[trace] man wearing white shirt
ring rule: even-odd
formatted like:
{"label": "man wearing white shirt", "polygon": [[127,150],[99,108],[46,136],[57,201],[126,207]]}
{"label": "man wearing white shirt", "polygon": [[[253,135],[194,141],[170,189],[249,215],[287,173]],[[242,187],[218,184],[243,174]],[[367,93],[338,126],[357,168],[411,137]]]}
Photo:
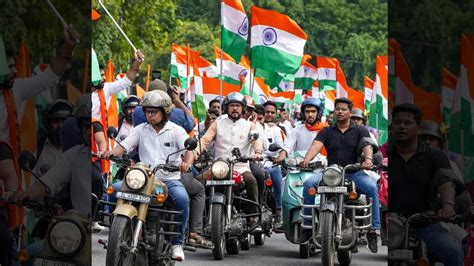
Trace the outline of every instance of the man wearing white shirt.
{"label": "man wearing white shirt", "polygon": [[[231,152],[233,148],[239,148],[242,155],[248,155],[250,149],[248,144],[249,138],[249,133],[256,128],[255,124],[242,118],[244,112],[247,104],[243,95],[237,92],[231,92],[225,99],[223,104],[226,111],[227,115],[221,115],[210,127],[201,139],[200,143],[194,151],[196,159],[202,151],[207,150],[210,144],[214,141],[215,153],[215,158],[227,159],[233,156]],[[251,171],[248,163],[235,163],[233,170],[242,174],[245,184],[248,199],[258,204],[258,192],[256,180]],[[263,152],[261,140],[257,139],[251,143],[254,149],[254,159],[260,159]],[[257,222],[253,216],[250,220],[249,227],[253,227]],[[257,206],[249,208],[250,213],[258,213]]]}
{"label": "man wearing white shirt", "polygon": [[[263,125],[262,138],[265,138],[267,141],[267,145],[264,145],[264,154],[270,158],[274,158],[279,152],[272,152],[268,150],[270,145],[274,143],[279,145],[280,147],[284,147],[284,133],[282,129],[275,123],[277,111],[277,107],[276,103],[270,101],[264,102],[265,118],[265,122]],[[282,228],[281,209],[282,181],[282,173],[280,165],[274,165],[271,161],[267,161],[264,165],[265,168],[269,173],[273,182],[273,186],[274,192],[276,213],[275,214],[274,224],[273,225],[276,232],[280,231]]]}
{"label": "man wearing white shirt", "polygon": [[[134,132],[121,142],[126,151],[131,151],[139,146],[139,156],[142,163],[147,164],[153,167],[159,164],[164,164],[169,154],[184,149],[184,143],[188,138],[186,131],[181,127],[168,120],[168,116],[171,112],[172,108],[172,101],[166,92],[155,90],[145,94],[142,104],[148,123],[141,124],[134,128]],[[181,176],[179,172],[174,172],[165,174],[157,170],[155,177],[163,181],[167,186],[169,190],[169,197],[173,202],[177,211],[183,211],[181,218],[182,225],[179,230],[182,235],[176,236],[172,239],[172,255],[175,260],[180,261],[184,261],[184,253],[183,249],[184,239],[189,217],[189,197],[187,192],[180,180]],[[169,163],[180,167],[182,172],[187,172],[190,168],[193,162],[193,153],[187,150],[184,155],[184,162],[181,158],[182,153],[177,153],[169,157]],[[104,157],[119,156],[125,152],[121,146],[116,146],[113,151],[106,152]]]}

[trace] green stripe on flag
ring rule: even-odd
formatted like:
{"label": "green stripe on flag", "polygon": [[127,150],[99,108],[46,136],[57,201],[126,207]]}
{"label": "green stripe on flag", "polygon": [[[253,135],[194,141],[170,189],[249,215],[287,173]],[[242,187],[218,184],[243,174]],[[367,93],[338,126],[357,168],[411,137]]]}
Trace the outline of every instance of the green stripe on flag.
{"label": "green stripe on flag", "polygon": [[240,85],[240,80],[236,80],[232,78],[227,76],[223,76],[223,81],[228,83],[231,84],[236,85]]}
{"label": "green stripe on flag", "polygon": [[319,80],[319,86],[320,92],[332,90],[336,90],[336,86],[337,86],[336,80]]}
{"label": "green stripe on flag", "polygon": [[255,76],[259,77],[264,78],[264,82],[271,88],[273,88],[277,87],[283,78],[283,76],[276,72],[268,71],[260,68],[256,68],[255,71]]}
{"label": "green stripe on flag", "polygon": [[304,77],[306,78],[295,78],[295,82],[294,89],[297,89],[308,90],[312,89],[312,85],[314,84],[315,80],[310,78]]}
{"label": "green stripe on flag", "polygon": [[192,102],[191,105],[193,116],[198,118],[200,122],[201,121],[204,121],[206,118],[206,107],[204,103],[204,99],[202,95],[197,95],[196,93],[195,97],[195,101]]}
{"label": "green stripe on flag", "polygon": [[244,53],[245,48],[247,44],[247,41],[236,34],[226,29],[225,27],[221,26],[222,46],[222,50],[226,53],[230,55],[236,62],[237,64],[240,62],[242,54]]}
{"label": "green stripe on flag", "polygon": [[[372,104],[370,108],[371,112],[370,116],[369,117],[369,126],[378,129],[379,134],[379,138],[378,139],[379,145],[382,145],[387,141],[388,137],[388,131],[387,133],[388,125],[388,121],[383,115],[383,99],[381,95],[376,95],[376,102]],[[376,93],[375,89],[373,93]]]}
{"label": "green stripe on flag", "polygon": [[277,49],[271,47],[259,46],[255,46],[251,48],[251,66],[255,68],[259,68],[275,72],[292,74],[296,73],[301,64],[302,56],[296,56]]}

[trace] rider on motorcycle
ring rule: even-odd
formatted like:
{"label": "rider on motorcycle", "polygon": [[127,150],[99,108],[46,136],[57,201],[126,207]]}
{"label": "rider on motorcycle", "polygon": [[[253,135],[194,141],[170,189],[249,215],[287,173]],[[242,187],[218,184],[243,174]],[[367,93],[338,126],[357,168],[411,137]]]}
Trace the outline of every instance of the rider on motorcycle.
{"label": "rider on motorcycle", "polygon": [[[276,103],[270,101],[264,102],[265,114],[265,121],[262,132],[262,137],[268,140],[268,144],[277,143],[280,147],[284,147],[284,134],[282,130],[275,122],[277,111],[277,107]],[[273,182],[275,201],[275,209],[274,230],[281,230],[283,225],[282,226],[281,211],[282,204],[281,197],[282,175],[281,167],[270,162],[267,162],[264,166],[269,173]],[[265,144],[265,154],[269,156],[274,157],[276,152],[269,152]]]}
{"label": "rider on motorcycle", "polygon": [[[201,150],[206,150],[214,140],[215,154],[215,158],[219,158],[226,159],[230,157],[232,149],[236,147],[241,149],[241,154],[246,155],[249,153],[249,146],[246,145],[250,131],[256,129],[255,124],[242,118],[244,112],[247,104],[243,95],[237,92],[231,92],[224,100],[223,105],[227,115],[221,116],[213,123],[205,134],[201,139],[201,142],[194,151],[196,159],[198,157]],[[243,176],[247,193],[248,199],[258,203],[258,194],[257,183],[255,178],[250,170],[248,163],[235,163],[234,170],[240,172]],[[255,151],[253,159],[260,159],[263,152],[261,140],[257,139],[251,143]],[[258,222],[253,216],[250,220],[249,227],[252,227]],[[249,208],[250,213],[258,213],[257,206]]]}
{"label": "rider on motorcycle", "polygon": [[[455,185],[456,177],[452,171],[449,160],[442,150],[431,148],[420,140],[418,135],[422,129],[421,124],[422,113],[418,107],[412,104],[401,104],[393,107],[392,116],[392,122],[390,128],[394,143],[388,147],[390,159],[389,168],[390,177],[389,212],[400,214],[406,218],[414,214],[430,211],[433,204],[439,196],[442,206],[437,212],[440,218],[449,218],[455,215],[455,195],[459,188]],[[449,231],[439,223],[418,225],[409,233],[424,241],[428,252],[428,257],[433,257],[440,260],[445,265],[464,265],[464,254],[461,245]]]}
{"label": "rider on motorcycle", "polygon": [[[139,146],[139,155],[141,162],[152,166],[165,163],[168,155],[184,148],[183,145],[188,136],[185,130],[167,119],[172,109],[172,102],[167,93],[160,90],[154,90],[145,94],[142,106],[148,122],[141,124],[134,128],[134,132],[121,142],[126,151],[131,151]],[[169,192],[169,197],[173,202],[177,211],[183,211],[181,218],[182,225],[179,230],[181,234],[172,238],[172,258],[179,261],[184,261],[184,255],[183,246],[185,237],[185,233],[189,217],[189,197],[187,192],[180,180],[181,176],[179,172],[174,172],[165,174],[157,170],[155,177],[161,180],[167,185]],[[180,153],[175,154],[170,157],[170,163],[179,165],[182,172],[187,172],[190,168],[193,162],[193,155],[191,151],[186,151],[183,161]],[[118,145],[111,151],[105,153],[106,158],[113,156],[121,156],[125,151],[122,147]]]}
{"label": "rider on motorcycle", "polygon": [[[349,164],[357,163],[359,155],[358,150],[359,142],[365,138],[370,138],[367,128],[357,125],[350,120],[351,112],[353,105],[352,100],[343,97],[335,99],[335,107],[336,123],[331,126],[320,131],[317,135],[306,154],[302,166],[307,167],[311,160],[325,147],[327,152],[328,165],[337,164],[344,167]],[[367,237],[369,249],[374,253],[378,251],[376,230],[380,230],[380,215],[378,193],[378,189],[376,183],[370,179],[366,172],[362,171],[346,172],[346,176],[354,181],[358,192],[366,195],[372,199],[372,227],[367,233]],[[314,196],[309,195],[308,189],[312,187],[317,187],[322,177],[322,171],[313,177],[308,179],[304,183],[304,204],[314,204]],[[362,149],[365,158],[362,165],[365,169],[370,169],[373,165],[372,159],[373,153],[372,146],[368,143]],[[301,243],[305,242],[310,238],[312,234],[311,230],[303,230],[301,233]],[[305,208],[305,214],[310,215],[310,210]],[[310,224],[310,221],[304,220],[305,224]]]}

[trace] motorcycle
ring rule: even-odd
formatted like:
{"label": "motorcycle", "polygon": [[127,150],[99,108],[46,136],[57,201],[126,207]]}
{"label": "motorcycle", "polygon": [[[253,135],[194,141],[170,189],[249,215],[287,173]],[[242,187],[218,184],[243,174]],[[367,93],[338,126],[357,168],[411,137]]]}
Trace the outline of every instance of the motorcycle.
{"label": "motorcycle", "polygon": [[[116,192],[117,203],[101,201],[104,205],[115,206],[107,247],[106,265],[174,265],[171,248],[171,239],[180,233],[174,231],[182,224],[178,218],[183,211],[175,211],[171,202],[167,201],[168,189],[165,183],[155,178],[155,174],[158,170],[166,172],[179,172],[179,167],[169,163],[169,156],[186,150],[192,150],[198,145],[194,139],[189,139],[184,142],[185,149],[169,154],[165,164],[156,165],[153,169],[143,163],[137,163],[132,165],[127,155],[120,157],[112,157],[111,160],[127,168],[125,172],[120,190]],[[110,138],[114,139],[116,135],[116,129],[110,127],[107,132]],[[185,246],[184,250],[195,251],[195,248]],[[109,194],[114,193],[108,189]]]}
{"label": "motorcycle", "polygon": [[[316,247],[311,241],[308,243],[300,243],[300,230],[302,222],[301,214],[301,209],[303,194],[303,183],[309,178],[314,175],[314,173],[324,165],[325,158],[320,155],[317,158],[318,161],[311,163],[308,168],[302,168],[299,164],[303,161],[305,153],[303,152],[294,152],[288,156],[283,163],[288,169],[288,174],[283,180],[282,210],[283,224],[283,231],[287,240],[294,244],[299,244],[299,257],[305,259],[309,257],[311,253],[315,253]],[[316,195],[314,204],[319,205],[319,195]],[[314,221],[317,225],[317,220]]]}
{"label": "motorcycle", "polygon": [[[50,194],[48,189],[48,194],[44,196],[42,201],[27,199],[21,202],[22,206],[33,211],[36,222],[30,234],[25,226],[21,226],[15,230],[15,236],[17,244],[18,258],[21,263],[31,263],[34,265],[90,265],[91,251],[91,224],[89,214],[74,210],[69,210],[65,211],[63,207],[58,204],[58,200],[55,196]],[[28,151],[21,151],[19,158],[19,164],[21,169],[28,172],[32,175],[47,188],[46,184],[32,171],[36,162],[34,155]],[[41,246],[41,250],[39,254],[29,254],[28,249],[28,238],[32,239],[32,245],[37,246]],[[16,204],[16,202],[6,200],[2,200],[7,204]]]}
{"label": "motorcycle", "polygon": [[[208,200],[208,215],[205,230],[205,234],[211,237],[214,247],[212,251],[215,260],[223,260],[226,251],[230,254],[238,254],[241,249],[246,250],[250,247],[249,236],[258,226],[262,227],[263,232],[254,233],[255,242],[258,244],[264,244],[264,232],[268,232],[271,228],[272,215],[270,211],[261,208],[258,203],[250,200],[246,198],[245,183],[241,174],[233,170],[234,164],[240,162],[247,162],[253,158],[241,156],[239,147],[232,150],[232,157],[228,159],[217,159],[212,163],[211,170],[211,174],[206,181],[206,187],[209,187]],[[254,205],[258,209],[258,213],[245,214],[242,210],[243,205]],[[247,224],[247,218],[251,217],[260,217],[258,221],[251,229]],[[251,132],[247,145],[258,138],[258,133]]]}
{"label": "motorcycle", "polygon": [[310,219],[314,222],[311,226],[301,225],[302,228],[312,230],[312,239],[316,246],[321,249],[321,259],[322,265],[334,265],[334,256],[336,252],[340,265],[350,265],[352,258],[352,253],[357,251],[357,245],[361,236],[360,231],[369,229],[372,225],[371,219],[372,215],[372,200],[365,204],[359,201],[359,196],[356,191],[355,183],[345,177],[346,170],[362,170],[361,164],[350,164],[344,167],[333,165],[327,167],[323,170],[322,179],[318,187],[313,187],[308,190],[310,195],[320,195],[320,204],[302,204],[302,209],[307,208],[311,209],[313,215],[300,215],[304,219]]}
{"label": "motorcycle", "polygon": [[414,236],[410,235],[410,230],[413,225],[418,224],[430,224],[442,221],[449,223],[463,225],[465,225],[461,227],[465,228],[469,226],[472,215],[470,212],[463,215],[457,215],[448,219],[442,219],[440,218],[432,212],[426,212],[424,213],[416,213],[407,218],[395,213],[389,213],[388,218],[388,229],[390,233],[390,237],[388,239],[388,259],[389,265],[399,266],[410,265],[432,265],[437,258],[429,258],[427,252],[426,244],[420,239]]}

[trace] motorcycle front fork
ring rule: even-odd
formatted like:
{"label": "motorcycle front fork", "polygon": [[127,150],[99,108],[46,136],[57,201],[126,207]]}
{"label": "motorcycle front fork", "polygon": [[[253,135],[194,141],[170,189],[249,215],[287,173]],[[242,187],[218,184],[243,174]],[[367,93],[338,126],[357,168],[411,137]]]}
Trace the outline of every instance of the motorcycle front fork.
{"label": "motorcycle front fork", "polygon": [[[336,217],[336,233],[335,238],[336,242],[340,243],[342,240],[342,227],[344,200],[344,195],[342,194],[338,194],[340,195],[337,195],[332,199],[336,201],[335,203],[336,205],[335,213]],[[323,206],[327,200],[326,198],[326,194],[321,194],[321,199],[320,206]],[[319,239],[322,233],[318,230],[319,235],[318,238]]]}

